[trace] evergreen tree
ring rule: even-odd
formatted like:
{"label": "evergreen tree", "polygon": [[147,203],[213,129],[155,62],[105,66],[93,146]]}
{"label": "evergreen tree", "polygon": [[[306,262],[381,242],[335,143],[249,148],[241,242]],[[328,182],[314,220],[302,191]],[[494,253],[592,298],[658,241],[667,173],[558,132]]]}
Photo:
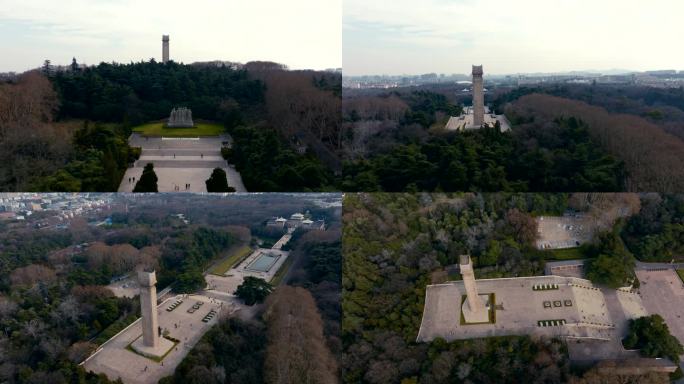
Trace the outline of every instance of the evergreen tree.
{"label": "evergreen tree", "polygon": [[148,163],[144,168],[142,174],[140,178],[137,182],[132,192],[158,192],[157,183],[158,179],[154,170],[153,163]]}
{"label": "evergreen tree", "polygon": [[48,59],[47,58],[44,62],[42,69],[42,71],[44,75],[49,77],[50,76],[52,72],[51,61]]}
{"label": "evergreen tree", "polygon": [[271,292],[273,289],[272,285],[263,279],[251,276],[247,276],[235,292],[236,296],[244,301],[244,303],[251,306],[257,303],[262,303]]}
{"label": "evergreen tree", "polygon": [[679,361],[679,356],[684,353],[684,349],[682,345],[675,337],[671,335],[668,327],[663,318],[657,314],[652,315],[629,320],[629,332],[627,336],[623,341],[624,346],[629,349],[639,349],[641,354],[647,357],[667,357],[677,364]]}
{"label": "evergreen tree", "polygon": [[209,179],[205,181],[208,192],[235,192],[235,188],[229,186],[228,184],[226,172],[220,168],[215,168],[212,173]]}

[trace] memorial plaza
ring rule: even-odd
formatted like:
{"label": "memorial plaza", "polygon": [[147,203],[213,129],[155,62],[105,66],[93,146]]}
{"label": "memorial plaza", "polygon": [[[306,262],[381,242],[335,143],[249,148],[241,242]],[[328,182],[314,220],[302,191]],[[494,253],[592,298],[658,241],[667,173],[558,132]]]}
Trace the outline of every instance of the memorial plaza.
{"label": "memorial plaza", "polygon": [[[103,344],[94,354],[84,361],[83,366],[88,371],[106,374],[109,379],[113,380],[120,378],[124,383],[141,384],[155,383],[163,377],[173,374],[176,367],[196,344],[205,332],[215,324],[220,316],[228,316],[239,309],[241,305],[235,298],[231,301],[221,300],[203,295],[180,295],[169,298],[157,306],[158,326],[162,329],[162,333],[168,333],[168,337],[160,336],[170,344],[170,348],[163,357],[157,359],[144,356],[133,350],[132,344],[141,338],[142,330],[142,319],[138,320]],[[217,314],[207,321],[202,321],[212,310]],[[189,312],[198,302],[204,303],[197,310]],[[174,307],[171,311],[166,310],[179,300],[180,304]]]}
{"label": "memorial plaza", "polygon": [[[118,192],[131,192],[135,186],[135,181],[139,180],[145,165],[149,163],[154,164],[154,170],[158,178],[158,192],[206,192],[206,186],[205,182],[210,176],[214,168],[222,168],[226,173],[229,186],[235,188],[236,192],[246,192],[245,188],[239,173],[221,156],[221,149],[226,142],[229,146],[233,140],[227,135],[212,137],[180,138],[154,137],[146,137],[134,132],[129,139],[129,146],[142,148],[141,156],[132,167],[127,169],[119,188]],[[185,188],[188,183],[189,188]]]}

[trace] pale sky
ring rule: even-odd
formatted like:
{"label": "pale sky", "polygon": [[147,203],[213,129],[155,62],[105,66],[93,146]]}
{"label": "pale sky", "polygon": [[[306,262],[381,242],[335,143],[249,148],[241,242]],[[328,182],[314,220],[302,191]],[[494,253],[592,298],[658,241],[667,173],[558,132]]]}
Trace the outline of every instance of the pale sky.
{"label": "pale sky", "polygon": [[152,58],[161,61],[161,38],[163,34],[170,34],[170,57],[177,62],[191,63],[195,61],[224,60],[239,62],[258,60],[274,61],[285,64],[294,69],[315,69],[340,68],[342,63],[341,40],[341,26],[342,0],[129,0],[0,0],[0,72],[13,71],[19,72],[40,66],[46,58],[54,64],[70,64],[73,56],[80,62],[91,64],[115,61],[121,63],[135,62]]}
{"label": "pale sky", "polygon": [[343,0],[343,66],[345,75],[389,75],[434,73],[470,73],[470,64],[483,64],[485,73],[496,74],[622,69],[632,70],[669,69],[684,70],[684,0],[382,0]]}

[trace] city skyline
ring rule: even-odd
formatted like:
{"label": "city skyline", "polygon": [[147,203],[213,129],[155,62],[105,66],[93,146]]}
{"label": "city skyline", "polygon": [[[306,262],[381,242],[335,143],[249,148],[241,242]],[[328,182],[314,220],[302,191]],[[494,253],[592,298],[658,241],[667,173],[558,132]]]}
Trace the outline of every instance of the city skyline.
{"label": "city skyline", "polygon": [[485,64],[487,74],[550,73],[573,71],[594,71],[605,72],[614,70],[635,71],[670,69],[683,70],[684,53],[673,49],[675,36],[684,35],[684,28],[676,18],[684,9],[684,5],[663,0],[646,3],[632,0],[626,1],[610,0],[596,3],[587,0],[548,2],[537,0],[523,0],[516,2],[457,0],[428,0],[418,8],[413,1],[399,0],[390,8],[385,8],[381,3],[347,0],[343,4],[343,54],[344,72],[346,76],[415,74],[426,73],[466,73],[471,64]]}
{"label": "city skyline", "polygon": [[162,35],[170,35],[170,59],[176,62],[191,63],[201,61],[224,60],[244,63],[250,61],[272,61],[284,64],[293,69],[324,69],[341,67],[341,0],[321,2],[313,0],[296,0],[287,4],[271,0],[262,0],[251,2],[198,0],[190,4],[176,0],[137,2],[129,0],[73,0],[69,6],[43,0],[30,0],[19,3],[8,0],[0,0],[0,49],[4,56],[0,63],[0,72],[21,72],[39,67],[47,58],[57,65],[69,65],[74,56],[79,63],[91,65],[107,62],[123,63],[145,61],[151,58],[162,62]]}

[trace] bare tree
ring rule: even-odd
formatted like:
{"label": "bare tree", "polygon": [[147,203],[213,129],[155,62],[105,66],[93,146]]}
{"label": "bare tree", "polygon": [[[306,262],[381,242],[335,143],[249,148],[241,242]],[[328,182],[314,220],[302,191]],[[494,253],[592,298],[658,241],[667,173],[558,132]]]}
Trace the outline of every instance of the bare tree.
{"label": "bare tree", "polygon": [[309,291],[301,287],[281,286],[267,298],[264,317],[269,325],[269,344],[267,348],[264,374],[266,382],[270,384],[311,383],[337,383],[337,366],[335,360],[326,345],[323,333],[323,324],[314,300]]}

